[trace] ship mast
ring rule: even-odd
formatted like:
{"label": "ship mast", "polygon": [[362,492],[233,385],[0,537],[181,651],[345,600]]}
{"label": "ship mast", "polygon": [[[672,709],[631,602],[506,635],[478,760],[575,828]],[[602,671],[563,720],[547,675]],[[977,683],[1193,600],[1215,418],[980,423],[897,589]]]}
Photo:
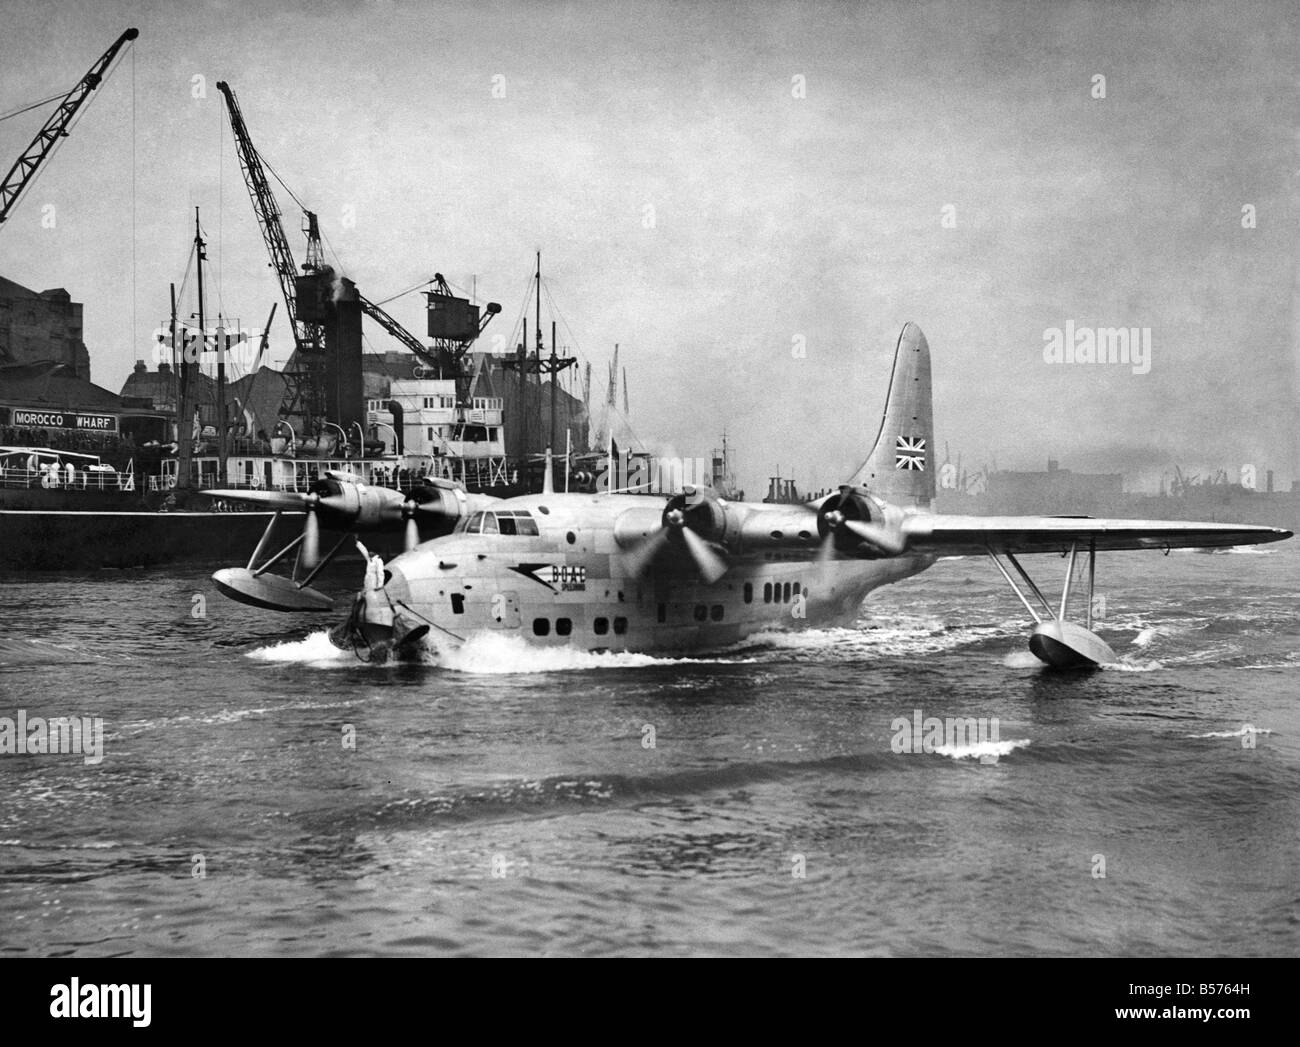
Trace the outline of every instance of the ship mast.
{"label": "ship mast", "polygon": [[[205,303],[203,280],[203,269],[206,258],[206,246],[201,234],[199,219],[199,208],[196,207],[195,225],[196,233],[198,316],[198,345],[200,355],[206,347]],[[218,452],[219,470],[217,484],[221,483],[225,473],[223,423],[223,419],[218,417]],[[224,376],[224,369],[219,361],[218,372],[219,381],[218,392],[218,412],[223,407],[224,391],[220,383]],[[200,438],[202,438],[202,429],[200,425]]]}
{"label": "ship mast", "polygon": [[177,347],[177,336],[180,329],[178,322],[175,287],[174,282],[171,286],[171,318],[170,322],[173,353],[173,369],[178,385],[176,395],[178,463],[176,486],[177,490],[188,490],[190,485],[190,474],[192,451],[192,439],[190,432],[192,409],[190,405],[190,387],[187,355],[185,349],[185,340],[182,333],[179,351]]}
{"label": "ship mast", "polygon": [[540,249],[536,254],[536,274],[535,279],[536,311],[534,360],[532,370],[538,375],[537,400],[537,426],[539,443],[542,436],[541,416],[542,412],[541,387],[541,351],[543,344],[543,340],[540,315],[541,279],[540,264]]}

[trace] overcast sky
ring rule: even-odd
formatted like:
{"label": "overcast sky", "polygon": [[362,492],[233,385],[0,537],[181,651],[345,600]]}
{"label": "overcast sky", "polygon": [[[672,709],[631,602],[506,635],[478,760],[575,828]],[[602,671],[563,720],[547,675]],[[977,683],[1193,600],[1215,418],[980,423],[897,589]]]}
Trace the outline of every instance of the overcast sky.
{"label": "overcast sky", "polygon": [[[509,335],[538,248],[551,292],[573,332],[560,339],[594,362],[598,387],[615,341],[629,370],[632,428],[653,450],[703,456],[727,429],[751,497],[777,466],[805,487],[839,483],[863,458],[878,421],[894,343],[904,321],[917,321],[934,350],[936,439],[969,467],[1040,468],[1050,455],[1068,469],[1118,471],[1153,484],[1164,469],[1274,468],[1287,484],[1296,472],[1297,413],[1300,15],[1292,4],[1090,3],[636,3],[170,2],[0,3],[0,112],[69,88],[128,25],[142,34],[0,233],[0,274],[36,289],[63,286],[83,304],[94,381],[117,390],[168,308],[168,283],[183,276],[196,204],[211,242],[213,301],[248,326],[260,326],[278,294],[237,163],[216,81],[231,82],[257,146],[320,221],[344,270],[376,301],[440,272],[505,308],[488,332]],[[1066,326],[1151,328],[1151,369],[1045,363],[1044,331]],[[0,122],[0,166],[7,170],[49,110]],[[422,299],[412,294],[389,308],[422,335]],[[301,256],[300,213],[277,186],[292,249]],[[274,355],[288,352],[281,305]],[[395,347],[380,330],[367,330],[372,349]]]}

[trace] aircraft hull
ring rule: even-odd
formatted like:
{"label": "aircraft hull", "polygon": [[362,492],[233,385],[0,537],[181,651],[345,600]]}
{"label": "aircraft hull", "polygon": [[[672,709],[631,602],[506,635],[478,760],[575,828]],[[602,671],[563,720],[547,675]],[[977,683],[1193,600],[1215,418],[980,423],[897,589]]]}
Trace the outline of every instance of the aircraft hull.
{"label": "aircraft hull", "polygon": [[570,647],[586,651],[669,652],[686,653],[727,648],[764,632],[852,625],[870,591],[914,575],[934,563],[934,557],[915,555],[869,560],[841,559],[820,565],[812,555],[768,554],[734,557],[724,577],[709,585],[699,579],[688,562],[669,563],[640,579],[623,571],[619,551],[586,546],[578,535],[570,553],[529,549],[538,539],[500,537],[490,542],[453,535],[424,545],[386,564],[383,594],[358,595],[353,621],[392,628],[397,636],[426,625],[429,643],[455,647],[482,633],[510,636],[539,647]]}

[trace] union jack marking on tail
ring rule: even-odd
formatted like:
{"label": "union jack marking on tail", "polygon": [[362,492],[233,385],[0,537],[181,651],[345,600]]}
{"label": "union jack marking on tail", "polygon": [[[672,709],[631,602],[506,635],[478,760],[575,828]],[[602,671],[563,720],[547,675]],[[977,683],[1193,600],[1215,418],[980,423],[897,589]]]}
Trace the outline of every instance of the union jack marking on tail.
{"label": "union jack marking on tail", "polygon": [[926,440],[922,438],[915,438],[899,436],[896,439],[895,468],[919,471],[925,471],[925,454]]}

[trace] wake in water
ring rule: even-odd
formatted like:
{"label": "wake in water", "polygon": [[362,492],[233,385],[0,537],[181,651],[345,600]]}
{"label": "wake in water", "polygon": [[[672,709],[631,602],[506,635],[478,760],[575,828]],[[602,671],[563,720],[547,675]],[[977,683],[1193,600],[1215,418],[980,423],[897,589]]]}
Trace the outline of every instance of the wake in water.
{"label": "wake in water", "polygon": [[269,663],[304,664],[314,668],[334,668],[354,666],[360,664],[353,654],[337,647],[329,638],[328,630],[321,630],[299,640],[282,642],[246,653],[248,658]]}
{"label": "wake in water", "polygon": [[[93,653],[75,645],[58,643],[37,638],[0,638],[0,669],[13,668],[22,666],[84,664],[109,660],[110,656]],[[124,660],[125,656],[115,650],[111,657]]]}
{"label": "wake in water", "polygon": [[1028,747],[1031,743],[1029,739],[1019,739],[1015,740],[986,740],[964,745],[938,745],[933,750],[936,754],[949,757],[954,760],[977,759],[987,763],[993,763],[1017,749]]}
{"label": "wake in water", "polygon": [[[756,660],[732,657],[700,658],[674,658],[627,652],[591,652],[569,647],[539,647],[517,636],[491,632],[471,635],[463,645],[445,645],[426,640],[419,660],[424,665],[463,673],[488,675],[527,674],[688,665],[746,664]],[[283,642],[248,652],[249,659],[270,663],[307,665],[313,669],[354,668],[369,664],[392,666],[393,662],[366,663],[332,643],[326,630],[320,630],[300,640]]]}
{"label": "wake in water", "polygon": [[759,650],[786,655],[807,655],[819,661],[837,661],[939,654],[1020,635],[1024,626],[1016,618],[990,622],[951,624],[932,616],[898,614],[887,617],[862,618],[853,628],[831,628],[790,631],[776,630],[754,634],[732,648],[733,652]]}
{"label": "wake in water", "polygon": [[[547,673],[689,665],[721,665],[809,659],[822,662],[900,657],[916,654],[936,654],[1019,634],[1021,627],[1017,620],[950,625],[932,616],[900,614],[885,618],[863,618],[856,627],[761,632],[711,655],[680,656],[627,652],[594,652],[571,647],[545,647],[532,644],[520,636],[492,631],[471,635],[465,643],[456,646],[428,636],[420,649],[419,663],[466,674],[493,675]],[[248,652],[249,659],[274,664],[295,664],[324,669],[349,668],[365,664],[330,641],[328,631],[320,630],[300,639],[276,643]]]}
{"label": "wake in water", "polygon": [[538,647],[518,636],[499,633],[481,633],[470,636],[464,645],[443,647],[434,642],[425,646],[424,663],[459,672],[473,674],[523,674],[689,665],[744,664],[755,659],[719,658],[675,658],[628,652],[591,652],[568,647]]}
{"label": "wake in water", "polygon": [[1261,734],[1267,735],[1272,733],[1271,728],[1258,728],[1248,724],[1235,731],[1215,731],[1185,736],[1192,739],[1208,739],[1239,738]]}

